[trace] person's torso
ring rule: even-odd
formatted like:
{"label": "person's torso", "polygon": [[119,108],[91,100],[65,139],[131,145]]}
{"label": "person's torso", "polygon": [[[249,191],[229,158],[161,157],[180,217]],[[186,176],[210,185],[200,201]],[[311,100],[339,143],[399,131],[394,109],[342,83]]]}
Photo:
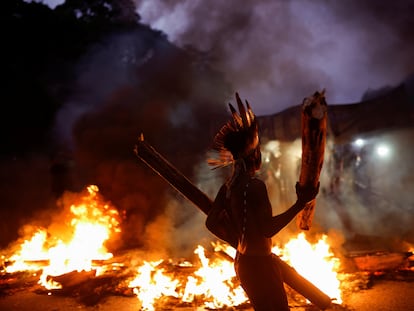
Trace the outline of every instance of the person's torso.
{"label": "person's torso", "polygon": [[234,183],[231,189],[230,198],[230,211],[231,217],[236,225],[239,235],[239,241],[237,250],[242,254],[247,255],[267,255],[271,253],[271,249],[272,243],[271,238],[268,238],[263,235],[257,213],[258,203],[255,199],[255,189],[254,184],[259,181],[251,178],[241,178]]}

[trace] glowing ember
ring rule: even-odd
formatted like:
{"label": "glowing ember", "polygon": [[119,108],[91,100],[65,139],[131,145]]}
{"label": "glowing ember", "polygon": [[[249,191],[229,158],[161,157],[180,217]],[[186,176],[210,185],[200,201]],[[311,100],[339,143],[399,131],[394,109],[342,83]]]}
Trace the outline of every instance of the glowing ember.
{"label": "glowing ember", "polygon": [[92,260],[105,260],[110,258],[114,255],[108,253],[104,244],[110,237],[112,233],[120,231],[118,217],[118,213],[115,209],[104,203],[98,194],[98,186],[90,185],[87,189],[86,194],[80,198],[79,203],[70,205],[71,220],[67,229],[58,236],[49,239],[47,229],[39,228],[33,236],[23,242],[19,250],[7,260],[13,264],[6,267],[6,272],[11,272],[27,270],[34,271],[43,270],[39,283],[46,287],[47,289],[60,288],[60,285],[55,282],[48,281],[48,276],[55,276],[64,274],[73,271],[89,271],[94,268],[98,274],[103,272],[97,267],[93,267]]}

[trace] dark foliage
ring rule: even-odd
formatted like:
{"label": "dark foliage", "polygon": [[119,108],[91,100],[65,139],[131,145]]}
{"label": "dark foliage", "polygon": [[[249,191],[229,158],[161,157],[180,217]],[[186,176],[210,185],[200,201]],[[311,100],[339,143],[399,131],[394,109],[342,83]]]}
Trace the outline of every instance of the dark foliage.
{"label": "dark foliage", "polygon": [[[0,84],[1,117],[0,126],[0,177],[5,181],[0,188],[2,203],[0,218],[9,220],[0,222],[0,246],[16,239],[18,228],[35,218],[39,224],[49,221],[54,209],[60,208],[55,201],[66,191],[79,191],[89,184],[96,184],[107,199],[113,202],[125,217],[123,243],[132,246],[143,243],[146,224],[163,212],[166,206],[164,194],[170,187],[145,167],[137,165],[133,150],[136,138],[142,130],[148,140],[191,178],[195,162],[202,160],[211,138],[227,114],[222,101],[230,96],[230,86],[219,71],[213,70],[206,55],[193,49],[181,49],[172,44],[164,34],[140,23],[132,0],[68,0],[53,10],[40,3],[28,3],[22,0],[5,0],[0,3],[0,36],[2,43],[0,54],[2,80]],[[67,122],[71,139],[70,144],[57,133],[58,124]],[[71,120],[71,112],[83,112]]]}
{"label": "dark foliage", "polygon": [[33,149],[44,148],[48,138],[48,131],[53,121],[54,115],[71,89],[75,73],[74,68],[76,63],[92,44],[97,42],[110,33],[137,26],[138,19],[131,1],[69,1],[53,10],[41,3],[27,3],[22,0],[7,0],[1,2],[0,19],[0,35],[2,42],[0,52],[2,82],[0,95],[3,110],[1,114],[0,130],[2,143],[0,152],[4,155],[24,152]]}

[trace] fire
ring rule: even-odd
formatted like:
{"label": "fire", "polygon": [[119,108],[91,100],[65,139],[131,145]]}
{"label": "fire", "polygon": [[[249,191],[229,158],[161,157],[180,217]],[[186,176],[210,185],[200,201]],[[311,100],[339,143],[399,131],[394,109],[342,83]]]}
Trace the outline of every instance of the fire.
{"label": "fire", "polygon": [[87,271],[96,270],[97,275],[101,273],[99,267],[93,266],[93,260],[106,260],[114,256],[106,250],[105,243],[110,237],[112,233],[120,231],[118,217],[118,212],[108,204],[103,202],[98,193],[99,189],[96,185],[87,186],[86,193],[80,199],[78,203],[71,204],[69,209],[72,218],[68,223],[68,227],[65,232],[61,232],[61,236],[49,237],[48,231],[43,228],[38,228],[34,234],[22,243],[19,250],[7,260],[13,263],[4,269],[9,273],[19,271],[35,271],[42,270],[39,283],[48,289],[60,288],[60,284],[49,280],[49,276],[55,276],[64,274],[73,271]]}
{"label": "fire", "polygon": [[[20,244],[18,250],[6,260],[7,264],[4,271],[8,273],[19,271],[42,271],[38,281],[45,289],[59,289],[63,285],[56,282],[56,277],[73,272],[91,272],[92,277],[108,272],[108,265],[102,264],[103,261],[113,258],[113,254],[108,251],[104,244],[120,231],[119,216],[117,210],[104,201],[98,193],[98,187],[91,185],[82,194],[71,197],[60,218],[62,224],[55,226],[54,230],[39,227],[26,239]],[[240,306],[248,303],[248,299],[240,285],[235,273],[233,265],[235,250],[227,244],[213,242],[213,249],[207,252],[201,245],[197,246],[194,252],[196,258],[194,263],[187,262],[174,264],[172,259],[161,259],[153,261],[146,261],[142,258],[141,264],[127,270],[132,272],[128,281],[123,280],[121,285],[136,295],[141,310],[151,311],[158,309],[158,305],[164,305],[166,301],[209,309],[220,309]],[[339,260],[334,256],[327,242],[327,236],[323,235],[316,243],[311,243],[306,240],[304,232],[291,239],[282,247],[274,247],[273,251],[292,266],[303,276],[337,302],[342,303],[338,277]]]}
{"label": "fire", "polygon": [[203,295],[205,303],[204,306],[211,309],[217,309],[226,306],[236,306],[244,303],[247,299],[242,290],[238,285],[235,279],[236,276],[234,270],[232,262],[218,259],[214,261],[208,259],[205,255],[204,248],[199,245],[195,251],[198,256],[202,265],[198,270],[194,272],[195,277],[189,277],[186,286],[183,298],[183,301],[193,301],[195,296]]}
{"label": "fire", "polygon": [[133,291],[137,296],[141,304],[141,310],[154,310],[153,305],[155,301],[163,296],[178,297],[177,289],[180,284],[178,280],[173,280],[172,277],[168,276],[162,268],[157,268],[162,262],[162,260],[151,262],[144,261],[144,263],[137,271],[139,276],[137,277],[129,283],[129,287],[134,288]]}
{"label": "fire", "polygon": [[292,266],[304,277],[314,284],[321,290],[338,303],[342,302],[339,278],[338,274],[339,266],[339,259],[335,257],[331,250],[329,245],[326,241],[328,237],[324,235],[314,244],[309,243],[306,239],[305,234],[302,232],[295,238],[290,239],[287,244],[284,245],[283,250],[276,247],[272,251]]}
{"label": "fire", "polygon": [[181,302],[190,304],[199,300],[203,301],[203,307],[210,309],[218,309],[228,306],[236,306],[246,302],[247,298],[242,289],[237,282],[233,266],[232,260],[224,259],[210,259],[206,257],[204,248],[199,245],[193,253],[198,254],[199,263],[199,267],[182,282],[170,275],[164,269],[159,267],[162,261],[146,262],[137,269],[137,276],[129,283],[129,287],[134,288],[134,292],[140,301],[142,310],[150,311],[155,310],[156,300],[164,295],[179,299]]}
{"label": "fire", "polygon": [[[198,257],[200,267],[183,281],[179,281],[161,267],[162,260],[154,262],[145,262],[137,271],[136,277],[129,283],[129,287],[134,288],[134,292],[141,303],[142,310],[150,311],[155,310],[156,301],[165,294],[186,303],[192,303],[196,301],[203,301],[203,307],[210,309],[218,309],[239,306],[248,302],[248,299],[240,285],[237,281],[233,266],[233,261],[236,251],[228,245],[218,243],[214,245],[216,252],[226,253],[229,258],[221,258],[217,256],[213,259],[206,257],[204,248],[199,245],[194,252]],[[282,248],[274,247],[273,251],[290,264],[301,274],[338,303],[342,303],[340,288],[340,283],[338,278],[339,260],[333,255],[327,242],[327,236],[323,235],[315,244],[308,243],[303,232],[296,237],[292,239]]]}

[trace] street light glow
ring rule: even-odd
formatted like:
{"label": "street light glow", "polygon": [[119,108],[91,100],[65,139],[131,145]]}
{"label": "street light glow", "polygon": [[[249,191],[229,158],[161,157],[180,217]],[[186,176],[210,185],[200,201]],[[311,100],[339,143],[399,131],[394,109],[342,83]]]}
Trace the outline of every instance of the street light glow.
{"label": "street light glow", "polygon": [[364,146],[365,142],[362,138],[359,138],[355,140],[354,143],[355,146],[360,147]]}
{"label": "street light glow", "polygon": [[383,158],[388,157],[390,153],[390,149],[389,146],[382,144],[380,145],[376,148],[376,152],[379,157]]}

